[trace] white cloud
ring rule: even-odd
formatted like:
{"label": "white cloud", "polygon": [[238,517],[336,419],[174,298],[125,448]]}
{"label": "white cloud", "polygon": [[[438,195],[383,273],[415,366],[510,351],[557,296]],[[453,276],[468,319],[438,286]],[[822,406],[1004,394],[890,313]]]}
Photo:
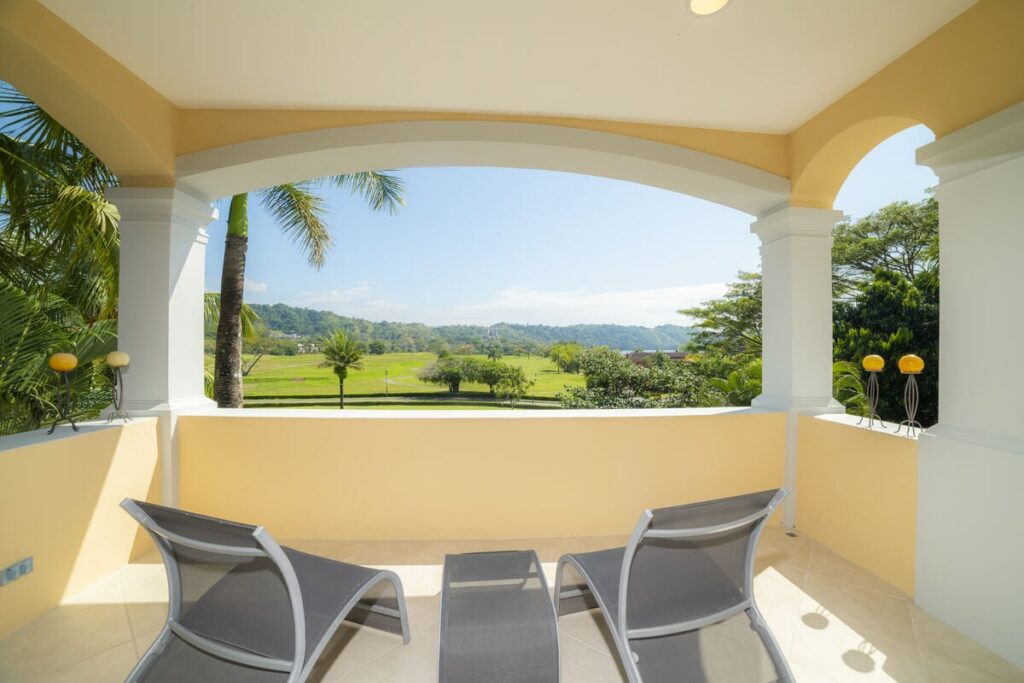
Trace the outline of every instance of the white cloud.
{"label": "white cloud", "polygon": [[268,289],[268,285],[264,282],[260,282],[247,278],[244,280],[244,287],[245,291],[253,293],[260,292],[266,292]]}
{"label": "white cloud", "polygon": [[589,323],[611,323],[631,325],[654,326],[661,324],[687,324],[691,321],[675,312],[722,295],[726,290],[725,282],[620,292],[543,291],[522,287],[503,288],[492,300],[431,312],[427,317],[434,323],[490,324],[500,322],[559,325]]}
{"label": "white cloud", "polygon": [[299,299],[293,305],[323,307],[345,316],[366,318],[371,320],[394,319],[410,308],[405,304],[378,297],[371,297],[373,289],[369,282],[361,282],[349,288],[302,292]]}
{"label": "white cloud", "polygon": [[369,283],[364,282],[347,289],[334,289],[309,292],[303,292],[301,295],[301,303],[306,304],[334,304],[347,303],[363,299],[370,293],[371,289]]}

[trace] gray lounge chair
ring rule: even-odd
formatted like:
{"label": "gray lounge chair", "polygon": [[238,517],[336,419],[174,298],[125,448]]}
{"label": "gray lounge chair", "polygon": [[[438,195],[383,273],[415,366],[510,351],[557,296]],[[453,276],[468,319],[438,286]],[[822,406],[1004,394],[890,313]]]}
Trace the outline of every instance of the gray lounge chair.
{"label": "gray lounge chair", "polygon": [[559,649],[557,621],[540,561],[533,550],[450,554],[445,556],[441,605],[439,663],[439,683],[559,683]]}
{"label": "gray lounge chair", "polygon": [[[330,560],[279,546],[262,527],[255,527],[128,499],[121,506],[149,532],[161,553],[167,573],[169,588],[168,618],[162,630],[131,673],[126,682],[297,683],[306,680],[326,645],[345,619],[401,635],[409,643],[409,628],[401,580],[393,573]],[[394,599],[368,598],[369,591],[381,582],[390,582],[396,595]]]}
{"label": "gray lounge chair", "polygon": [[[700,630],[744,612],[766,650],[779,683],[793,683],[793,676],[753,599],[753,575],[755,548],[764,523],[787,494],[781,489],[644,512],[625,547],[563,556],[558,562],[555,590],[556,611],[561,615],[599,607],[612,635],[618,655],[631,683],[699,682],[708,680],[700,639]],[[573,586],[564,583],[564,569],[571,565],[579,574],[583,582]]]}

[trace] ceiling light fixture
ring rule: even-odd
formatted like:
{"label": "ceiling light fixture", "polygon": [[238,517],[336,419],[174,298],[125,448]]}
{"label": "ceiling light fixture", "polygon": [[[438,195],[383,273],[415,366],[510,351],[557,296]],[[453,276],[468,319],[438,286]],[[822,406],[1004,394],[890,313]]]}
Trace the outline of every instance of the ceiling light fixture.
{"label": "ceiling light fixture", "polygon": [[689,5],[690,9],[695,15],[702,16],[711,15],[720,11],[728,4],[729,0],[689,0]]}

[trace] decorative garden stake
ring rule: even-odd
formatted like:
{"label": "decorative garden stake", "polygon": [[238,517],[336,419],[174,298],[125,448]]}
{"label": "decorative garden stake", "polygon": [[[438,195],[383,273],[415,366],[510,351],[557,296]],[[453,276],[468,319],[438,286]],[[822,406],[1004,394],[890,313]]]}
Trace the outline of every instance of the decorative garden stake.
{"label": "decorative garden stake", "polygon": [[122,373],[122,369],[128,366],[130,361],[130,357],[127,353],[120,351],[113,351],[108,353],[105,360],[112,373],[112,387],[113,409],[108,418],[108,423],[120,416],[126,423],[131,419],[124,409],[124,386]]}
{"label": "decorative garden stake", "polygon": [[912,354],[902,356],[898,363],[900,372],[908,376],[904,393],[904,401],[907,417],[897,428],[896,433],[900,433],[901,427],[906,426],[908,436],[915,436],[918,430],[923,430],[922,425],[915,419],[919,403],[919,393],[916,378],[924,369],[924,362],[919,356]]}
{"label": "decorative garden stake", "polygon": [[70,353],[55,353],[48,360],[49,367],[57,373],[57,400],[58,416],[49,430],[47,435],[52,435],[59,423],[66,421],[70,423],[74,431],[79,431],[78,427],[71,416],[71,404],[72,398],[70,381],[67,374],[77,367],[78,361],[77,357]]}
{"label": "decorative garden stake", "polygon": [[[885,361],[880,355],[867,355],[862,360],[862,366],[869,374],[867,385],[867,399],[868,403],[866,416],[868,421],[868,429],[873,428],[873,424],[876,418],[884,429],[884,422],[877,413],[877,409],[879,401],[879,384],[877,373],[884,369]],[[862,423],[865,416],[863,415],[858,424]]]}

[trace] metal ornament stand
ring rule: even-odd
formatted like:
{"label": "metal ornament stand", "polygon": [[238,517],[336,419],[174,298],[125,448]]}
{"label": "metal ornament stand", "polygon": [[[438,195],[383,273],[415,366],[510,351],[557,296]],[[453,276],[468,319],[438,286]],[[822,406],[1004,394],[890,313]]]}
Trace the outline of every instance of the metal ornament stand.
{"label": "metal ornament stand", "polygon": [[877,413],[877,409],[880,396],[880,391],[877,373],[873,371],[869,373],[866,392],[868,402],[867,413],[863,415],[857,424],[860,425],[866,418],[868,422],[867,429],[872,429],[876,420],[885,428],[884,422]]}
{"label": "metal ornament stand", "polygon": [[113,409],[107,420],[107,425],[117,418],[121,418],[127,423],[132,419],[124,409],[124,388],[121,367],[112,368],[113,378],[112,384],[113,404]]}
{"label": "metal ornament stand", "polygon": [[904,402],[906,410],[907,419],[901,422],[898,426],[895,433],[899,434],[901,430],[905,425],[907,428],[907,435],[912,437],[917,435],[917,431],[923,431],[923,426],[915,419],[919,404],[919,392],[916,379],[917,373],[907,373],[908,377],[904,393]]}
{"label": "metal ornament stand", "polygon": [[59,423],[67,421],[75,432],[79,431],[79,428],[70,414],[71,406],[71,387],[67,372],[57,372],[58,377],[57,386],[57,401],[58,415],[46,435],[52,435]]}

